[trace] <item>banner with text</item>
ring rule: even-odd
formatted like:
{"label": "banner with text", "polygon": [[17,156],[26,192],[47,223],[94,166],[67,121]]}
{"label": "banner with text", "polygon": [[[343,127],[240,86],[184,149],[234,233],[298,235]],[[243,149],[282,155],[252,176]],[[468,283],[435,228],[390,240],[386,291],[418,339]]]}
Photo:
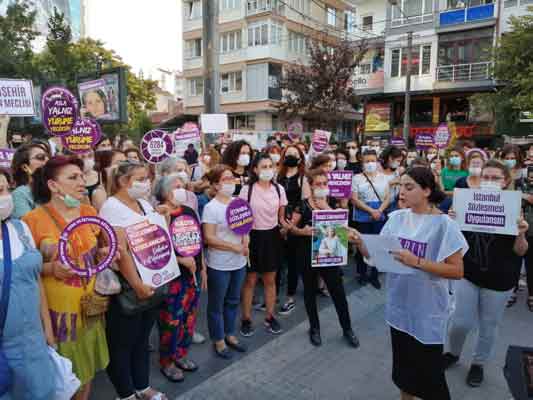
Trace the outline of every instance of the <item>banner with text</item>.
{"label": "banner with text", "polygon": [[4,79],[0,79],[0,115],[7,115],[16,117],[31,116],[35,116],[35,109],[33,95],[33,86],[31,80]]}

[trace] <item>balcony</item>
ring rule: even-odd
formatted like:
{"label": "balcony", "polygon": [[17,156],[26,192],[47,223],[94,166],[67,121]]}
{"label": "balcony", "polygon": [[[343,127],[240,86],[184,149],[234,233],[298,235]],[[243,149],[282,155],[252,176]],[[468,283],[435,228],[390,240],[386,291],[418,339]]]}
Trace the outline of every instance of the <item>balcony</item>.
{"label": "balcony", "polygon": [[439,16],[439,21],[440,27],[452,26],[455,25],[489,20],[494,18],[495,8],[495,4],[493,3],[483,5],[442,11]]}
{"label": "balcony", "polygon": [[433,21],[433,16],[432,12],[427,14],[411,16],[407,16],[396,18],[391,21],[391,26],[394,28],[406,26],[410,25],[414,25],[426,23]]}
{"label": "balcony", "polygon": [[461,64],[438,66],[437,69],[437,81],[458,82],[482,81],[491,79],[490,71],[492,64],[491,62],[477,62],[479,63]]}
{"label": "balcony", "polygon": [[275,0],[247,0],[246,15],[248,16],[252,16],[261,14],[266,13],[273,13],[279,15],[284,15],[285,10],[284,5],[282,2]]}

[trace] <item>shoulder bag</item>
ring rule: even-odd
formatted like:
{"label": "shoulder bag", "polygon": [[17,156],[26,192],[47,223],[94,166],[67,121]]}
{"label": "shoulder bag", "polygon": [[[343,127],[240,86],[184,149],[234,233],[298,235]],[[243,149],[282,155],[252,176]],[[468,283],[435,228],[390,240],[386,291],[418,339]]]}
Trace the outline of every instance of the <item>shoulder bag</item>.
{"label": "shoulder bag", "polygon": [[11,281],[12,263],[10,243],[8,228],[6,222],[2,221],[2,235],[4,262],[4,270],[2,286],[2,293],[0,303],[0,396],[1,396],[7,393],[11,387],[13,379],[13,376],[3,349],[3,337],[9,302]]}

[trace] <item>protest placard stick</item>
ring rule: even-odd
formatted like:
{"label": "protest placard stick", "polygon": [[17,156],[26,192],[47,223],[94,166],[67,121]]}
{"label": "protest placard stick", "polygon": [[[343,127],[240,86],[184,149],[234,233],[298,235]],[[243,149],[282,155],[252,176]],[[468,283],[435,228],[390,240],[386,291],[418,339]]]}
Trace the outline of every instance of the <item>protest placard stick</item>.
{"label": "protest placard stick", "polygon": [[7,147],[7,133],[10,120],[10,117],[7,115],[0,115],[0,148],[4,148]]}

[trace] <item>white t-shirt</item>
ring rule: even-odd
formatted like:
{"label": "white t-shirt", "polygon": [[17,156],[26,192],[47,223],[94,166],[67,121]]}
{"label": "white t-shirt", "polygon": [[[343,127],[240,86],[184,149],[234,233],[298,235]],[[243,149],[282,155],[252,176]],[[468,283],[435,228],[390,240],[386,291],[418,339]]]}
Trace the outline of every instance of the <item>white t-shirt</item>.
{"label": "white t-shirt", "polygon": [[[217,238],[233,244],[240,244],[242,241],[242,237],[237,235],[230,230],[227,223],[226,216],[227,205],[214,198],[204,207],[202,223],[212,224],[216,226],[216,236]],[[213,269],[223,271],[231,271],[239,269],[245,266],[247,261],[245,256],[233,252],[215,249],[208,247],[207,252],[207,265]]]}
{"label": "white t-shirt", "polygon": [[[11,256],[12,260],[16,259],[23,255],[24,250],[24,246],[22,242],[16,229],[11,222],[7,222],[7,224],[9,235],[11,251]],[[26,224],[22,221],[19,221],[22,225],[24,231],[29,241],[31,247],[35,248],[35,243],[31,232]],[[4,241],[0,239],[0,259],[4,260],[3,259],[3,245]]]}
{"label": "white t-shirt", "polygon": [[376,201],[384,201],[388,191],[390,178],[382,173],[378,172],[373,178],[367,175],[379,195],[380,199],[379,200],[369,182],[363,174],[358,174],[353,177],[352,184],[352,192],[357,194],[358,199],[366,203]]}
{"label": "white t-shirt", "polygon": [[[99,216],[113,226],[124,228],[141,221],[145,220],[145,216],[143,214],[139,214],[135,212],[115,197],[110,197],[105,201],[100,210]],[[139,199],[139,203],[141,204],[144,211],[147,214],[155,212],[152,206],[145,200]]]}
{"label": "white t-shirt", "polygon": [[[444,344],[447,323],[450,313],[450,281],[415,268],[414,273],[410,275],[387,273],[387,291],[386,320],[389,325],[412,336],[424,344]],[[387,222],[381,231],[381,235],[391,235],[399,238],[403,248],[409,250],[419,257],[436,262],[440,262],[459,251],[464,255],[468,250],[468,245],[456,222],[444,214],[436,215],[415,214],[409,209],[403,209],[391,213]]]}

